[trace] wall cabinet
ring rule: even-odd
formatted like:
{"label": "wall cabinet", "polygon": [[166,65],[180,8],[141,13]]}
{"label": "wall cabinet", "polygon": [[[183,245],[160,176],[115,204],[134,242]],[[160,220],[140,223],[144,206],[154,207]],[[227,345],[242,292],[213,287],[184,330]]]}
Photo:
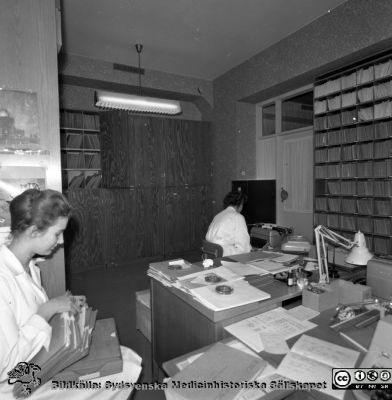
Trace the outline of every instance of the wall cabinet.
{"label": "wall cabinet", "polygon": [[316,82],[314,94],[315,126],[315,224],[325,225],[352,239],[357,230],[364,231],[368,247],[378,255],[392,256],[392,204],[391,200],[392,192],[392,54],[387,54],[322,78]]}
{"label": "wall cabinet", "polygon": [[103,267],[120,266],[138,258],[146,258],[163,254],[163,236],[160,231],[164,228],[159,224],[162,219],[160,214],[161,194],[153,188],[148,190],[132,189],[110,189],[76,190],[67,192],[67,197],[74,209],[73,215],[65,232],[65,247],[66,265],[72,273]]}
{"label": "wall cabinet", "polygon": [[124,265],[138,258],[181,256],[183,252],[199,249],[212,215],[210,196],[211,171],[209,125],[204,122],[133,116],[125,112],[101,112],[100,117],[101,134],[102,189],[68,190],[67,195],[75,210],[75,214],[65,234],[66,240],[66,260],[71,272],[78,272],[89,269]]}
{"label": "wall cabinet", "polygon": [[192,121],[164,118],[134,116],[124,112],[101,112],[101,119],[102,160],[103,182],[104,187],[166,186],[193,185],[209,185],[211,178],[211,165],[209,125],[207,122]]}

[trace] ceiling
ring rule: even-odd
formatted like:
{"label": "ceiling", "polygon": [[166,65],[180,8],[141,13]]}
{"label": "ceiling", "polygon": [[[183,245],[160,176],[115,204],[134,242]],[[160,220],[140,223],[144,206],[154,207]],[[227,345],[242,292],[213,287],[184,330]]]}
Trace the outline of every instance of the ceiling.
{"label": "ceiling", "polygon": [[181,75],[211,80],[219,76],[335,8],[347,0],[61,0],[62,20],[63,52],[123,64],[137,66],[138,59],[135,44],[140,43],[144,46],[141,56],[141,67]]}

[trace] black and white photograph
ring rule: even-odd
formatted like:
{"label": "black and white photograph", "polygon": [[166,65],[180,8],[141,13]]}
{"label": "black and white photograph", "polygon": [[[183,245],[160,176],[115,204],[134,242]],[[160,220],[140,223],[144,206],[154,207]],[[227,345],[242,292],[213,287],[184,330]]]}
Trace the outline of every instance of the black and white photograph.
{"label": "black and white photograph", "polygon": [[0,0],[0,399],[73,400],[385,400],[392,396],[392,0]]}

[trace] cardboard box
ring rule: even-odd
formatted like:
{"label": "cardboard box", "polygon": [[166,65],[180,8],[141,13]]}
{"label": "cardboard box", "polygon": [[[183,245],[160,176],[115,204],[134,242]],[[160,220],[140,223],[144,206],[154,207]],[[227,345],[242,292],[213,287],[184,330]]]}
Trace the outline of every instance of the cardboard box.
{"label": "cardboard box", "polygon": [[303,290],[302,295],[302,302],[303,306],[307,307],[320,312],[338,306],[338,294],[336,288],[331,287],[327,287],[323,293],[318,294],[310,291],[306,289]]}
{"label": "cardboard box", "polygon": [[136,292],[136,329],[139,330],[151,343],[151,316],[150,293],[150,288],[142,291]]}
{"label": "cardboard box", "polygon": [[360,284],[355,284],[352,282],[339,279],[333,282],[338,286],[339,298],[339,304],[343,304],[358,303],[371,298],[372,292],[372,287]]}

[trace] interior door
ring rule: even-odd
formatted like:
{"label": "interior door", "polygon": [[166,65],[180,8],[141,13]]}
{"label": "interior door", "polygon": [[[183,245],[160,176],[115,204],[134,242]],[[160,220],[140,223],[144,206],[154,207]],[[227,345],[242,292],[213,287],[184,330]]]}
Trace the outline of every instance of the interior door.
{"label": "interior door", "polygon": [[313,129],[308,129],[297,133],[277,135],[277,148],[282,150],[277,152],[277,216],[277,225],[290,226],[295,227],[294,234],[306,236],[311,241],[313,237]]}

